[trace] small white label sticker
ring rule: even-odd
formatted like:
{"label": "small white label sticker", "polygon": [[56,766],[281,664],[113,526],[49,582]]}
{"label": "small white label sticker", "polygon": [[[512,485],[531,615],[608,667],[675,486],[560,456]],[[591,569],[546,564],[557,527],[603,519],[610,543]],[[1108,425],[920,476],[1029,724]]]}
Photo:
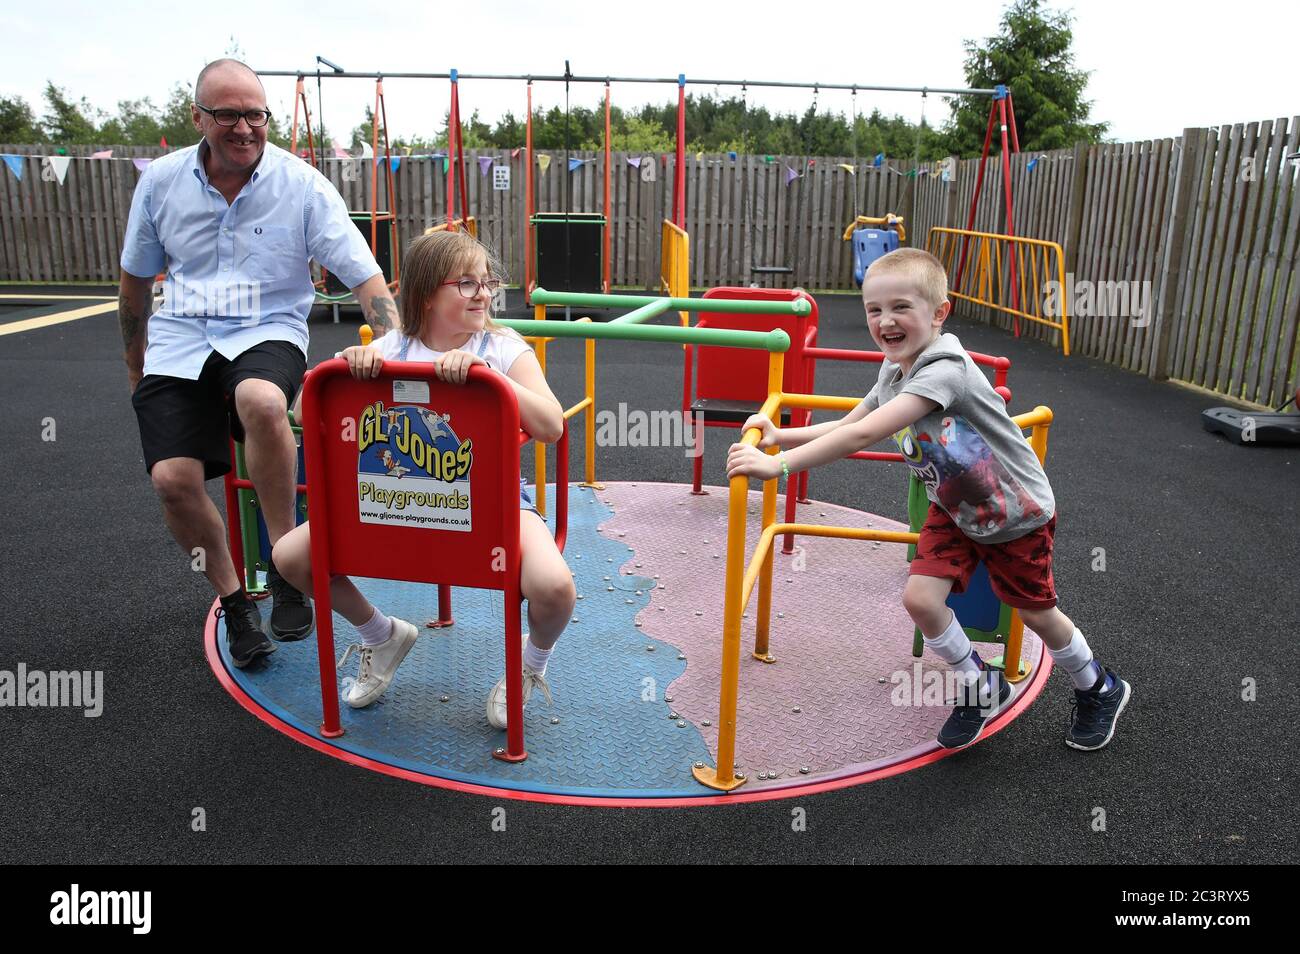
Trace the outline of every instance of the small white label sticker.
{"label": "small white label sticker", "polygon": [[430,393],[428,381],[404,380],[398,379],[393,381],[393,396],[392,400],[394,404],[428,404],[430,400]]}

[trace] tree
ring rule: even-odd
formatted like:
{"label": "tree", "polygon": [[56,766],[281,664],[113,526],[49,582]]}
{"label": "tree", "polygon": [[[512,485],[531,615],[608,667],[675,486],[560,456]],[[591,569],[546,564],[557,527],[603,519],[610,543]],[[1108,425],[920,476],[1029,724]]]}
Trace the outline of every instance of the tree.
{"label": "tree", "polygon": [[11,98],[0,96],[0,143],[13,144],[33,144],[41,142],[43,138],[32,109],[24,99],[16,96]]}
{"label": "tree", "polygon": [[44,97],[49,111],[41,118],[47,140],[59,144],[92,144],[98,142],[98,121],[102,116],[84,97],[78,102],[71,101],[64,90],[47,81]]}
{"label": "tree", "polygon": [[[965,77],[969,87],[988,88],[1006,84],[1013,94],[1020,147],[1024,152],[1068,148],[1076,142],[1099,143],[1110,124],[1089,122],[1092,103],[1083,98],[1090,73],[1075,68],[1072,45],[1071,14],[1047,9],[1043,0],[1015,0],[1002,14],[999,35],[987,38],[983,45],[966,40]],[[951,153],[964,157],[980,154],[988,122],[989,100],[982,96],[960,96],[949,100],[953,118],[947,139]]]}

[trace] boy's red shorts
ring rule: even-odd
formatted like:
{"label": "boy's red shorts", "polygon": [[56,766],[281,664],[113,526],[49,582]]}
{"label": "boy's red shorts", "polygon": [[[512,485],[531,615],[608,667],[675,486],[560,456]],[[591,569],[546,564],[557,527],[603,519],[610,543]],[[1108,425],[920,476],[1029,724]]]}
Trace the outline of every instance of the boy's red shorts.
{"label": "boy's red shorts", "polygon": [[982,544],[967,537],[941,508],[931,502],[925,523],[921,529],[915,557],[910,566],[910,574],[953,579],[955,592],[963,593],[979,561],[983,560],[988,570],[993,593],[1007,605],[1022,609],[1049,609],[1057,604],[1052,571],[1052,553],[1056,519],[1055,514],[1048,523],[1014,540],[996,544]]}

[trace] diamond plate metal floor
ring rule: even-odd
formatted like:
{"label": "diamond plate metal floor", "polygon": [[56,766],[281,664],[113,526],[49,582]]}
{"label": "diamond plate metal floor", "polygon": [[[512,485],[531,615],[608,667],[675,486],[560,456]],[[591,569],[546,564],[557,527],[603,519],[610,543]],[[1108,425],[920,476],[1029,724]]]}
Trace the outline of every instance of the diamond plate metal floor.
{"label": "diamond plate metal floor", "polygon": [[[726,493],[719,487],[706,496],[692,496],[685,484],[622,483],[597,491],[571,488],[568,559],[581,599],[547,670],[555,705],[536,694],[526,711],[527,761],[511,765],[490,757],[505,735],[486,725],[485,695],[504,670],[502,594],[458,588],[453,595],[454,628],[425,630],[382,699],[364,711],[342,707],[343,737],[318,742],[419,776],[464,784],[568,798],[646,799],[717,798],[690,777],[693,762],[713,763],[716,747]],[[900,680],[916,681],[923,673],[910,653],[911,627],[899,603],[906,572],[903,546],[802,537],[793,556],[777,555],[771,648],[774,666],[742,656],[736,762],[750,780],[740,791],[768,790],[772,798],[816,783],[856,776],[934,753],[933,739],[947,712],[944,706],[897,704]],[[264,662],[240,671],[230,666],[222,621],[209,628],[226,673],[254,709],[319,741],[320,701],[314,637],[283,645]],[[385,612],[422,624],[436,613],[436,588],[390,581],[357,580],[362,591]],[[815,501],[798,509],[800,521],[905,530],[891,520]],[[335,639],[339,651],[356,638],[354,630],[336,614]],[[1024,657],[1038,668],[1042,644],[1027,632]],[[751,493],[749,545],[756,539],[760,494]],[[941,663],[926,659],[925,674],[944,669]],[[350,661],[339,679],[356,674]],[[749,619],[743,638],[753,641]]]}

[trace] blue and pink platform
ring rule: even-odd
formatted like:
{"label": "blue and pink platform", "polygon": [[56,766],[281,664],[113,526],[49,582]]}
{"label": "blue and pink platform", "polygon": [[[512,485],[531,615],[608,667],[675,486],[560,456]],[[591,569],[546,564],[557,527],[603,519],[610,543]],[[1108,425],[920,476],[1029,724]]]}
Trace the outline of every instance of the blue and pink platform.
{"label": "blue and pink platform", "polygon": [[[538,801],[615,806],[677,806],[796,797],[888,777],[952,755],[933,741],[949,710],[921,688],[944,664],[912,656],[913,628],[899,601],[908,570],[903,545],[798,537],[793,555],[776,554],[770,665],[750,657],[753,613],[745,621],[737,722],[737,771],[746,783],[729,794],[703,787],[690,774],[693,764],[713,765],[717,742],[727,494],[723,487],[696,497],[685,484],[610,483],[599,489],[571,487],[566,557],[580,594],[572,621],[556,648],[547,675],[555,699],[552,707],[537,692],[525,712],[526,761],[513,764],[492,758],[506,736],[485,722],[485,696],[504,670],[502,593],[455,588],[453,627],[424,628],[437,613],[436,587],[380,580],[356,581],[381,611],[416,622],[423,633],[381,700],[364,710],[342,709],[342,737],[323,739],[315,638],[279,645],[277,652],[241,672],[229,663],[223,623],[210,614],[205,633],[207,656],[220,682],[247,710],[301,743],[368,769],[439,787]],[[1052,666],[1038,638],[1026,631],[1022,656],[1031,674],[1016,686],[1014,701],[989,723],[983,739],[1007,726],[1036,699]],[[814,501],[799,505],[799,521],[902,531],[905,525],[868,513]],[[758,537],[761,494],[750,492],[749,547]],[[357,634],[336,615],[335,642],[341,651]],[[356,674],[351,664],[339,672],[340,684]]]}

